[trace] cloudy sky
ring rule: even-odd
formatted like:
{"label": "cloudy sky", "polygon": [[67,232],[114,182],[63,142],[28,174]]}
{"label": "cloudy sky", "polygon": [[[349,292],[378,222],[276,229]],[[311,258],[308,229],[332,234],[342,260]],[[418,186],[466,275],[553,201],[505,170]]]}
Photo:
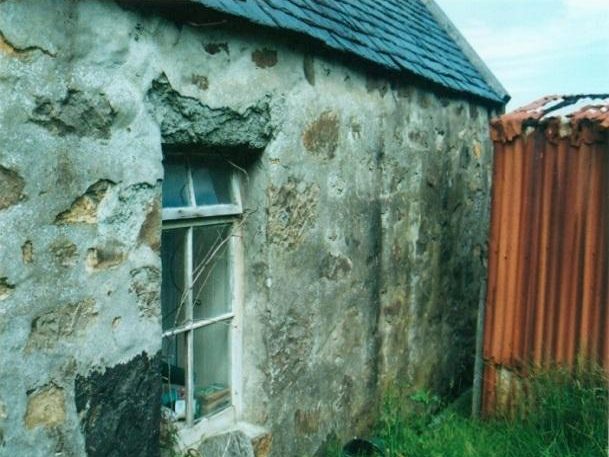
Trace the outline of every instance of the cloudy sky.
{"label": "cloudy sky", "polygon": [[512,109],[545,95],[584,93],[609,93],[609,0],[436,0],[512,96],[508,109]]}

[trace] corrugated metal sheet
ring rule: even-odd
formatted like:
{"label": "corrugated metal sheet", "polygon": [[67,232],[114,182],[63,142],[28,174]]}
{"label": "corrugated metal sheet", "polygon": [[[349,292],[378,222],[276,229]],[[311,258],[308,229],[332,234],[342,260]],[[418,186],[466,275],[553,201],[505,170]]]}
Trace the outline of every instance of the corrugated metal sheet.
{"label": "corrugated metal sheet", "polygon": [[530,368],[560,364],[570,366],[597,361],[609,370],[609,95],[595,96],[547,97],[492,122],[492,131],[495,150],[488,281],[484,334],[483,415],[511,411],[526,384],[522,382]]}

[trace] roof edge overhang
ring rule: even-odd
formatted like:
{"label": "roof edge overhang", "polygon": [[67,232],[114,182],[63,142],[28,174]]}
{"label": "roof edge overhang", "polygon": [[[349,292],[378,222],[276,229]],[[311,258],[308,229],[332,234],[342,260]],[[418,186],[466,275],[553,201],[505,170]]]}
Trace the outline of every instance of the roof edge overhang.
{"label": "roof edge overhang", "polygon": [[[168,8],[172,15],[178,12],[174,7],[179,6],[195,5],[203,11],[212,12],[213,21],[199,24],[196,16],[186,19],[187,23],[194,26],[226,25],[228,17],[240,22],[240,28],[247,25],[264,29],[272,33],[286,33],[290,35],[303,37],[321,44],[324,51],[333,53],[350,62],[358,62],[373,66],[368,68],[372,74],[380,74],[382,69],[388,78],[400,80],[405,77],[410,81],[448,96],[461,96],[504,113],[505,106],[510,97],[503,87],[473,50],[438,6],[434,4],[435,10],[428,8],[434,17],[463,51],[483,79],[496,94],[496,97],[487,97],[477,93],[465,90],[460,90],[450,87],[406,69],[386,66],[380,63],[346,51],[319,38],[308,34],[300,30],[282,26],[273,22],[268,22],[260,18],[256,19],[249,17],[241,11],[228,12],[220,7],[216,0],[119,0],[120,3],[135,5],[142,4]],[[427,7],[430,0],[419,0]],[[436,17],[434,11],[438,11],[443,19]]]}
{"label": "roof edge overhang", "polygon": [[442,25],[448,34],[463,51],[465,55],[479,72],[486,82],[503,100],[504,105],[508,103],[511,97],[505,88],[462,34],[442,9],[437,4],[435,0],[421,0],[440,24]]}

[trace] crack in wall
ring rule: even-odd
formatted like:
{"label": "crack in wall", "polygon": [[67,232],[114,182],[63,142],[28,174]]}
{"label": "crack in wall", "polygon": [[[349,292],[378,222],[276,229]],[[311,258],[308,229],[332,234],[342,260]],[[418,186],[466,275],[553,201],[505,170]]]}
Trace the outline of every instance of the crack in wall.
{"label": "crack in wall", "polygon": [[47,56],[55,58],[56,54],[50,51],[39,46],[18,47],[9,41],[4,34],[0,30],[0,52],[8,55],[12,57],[24,57],[32,53],[37,51]]}

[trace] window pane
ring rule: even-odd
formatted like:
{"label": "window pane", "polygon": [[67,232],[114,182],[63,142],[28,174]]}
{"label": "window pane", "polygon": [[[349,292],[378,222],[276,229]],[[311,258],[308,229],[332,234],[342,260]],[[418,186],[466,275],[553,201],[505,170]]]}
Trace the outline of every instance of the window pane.
{"label": "window pane", "polygon": [[188,173],[186,162],[181,156],[173,157],[167,156],[164,161],[164,178],[162,188],[163,207],[167,208],[176,207],[181,207],[190,206],[189,202]]}
{"label": "window pane", "polygon": [[193,316],[194,320],[208,319],[231,311],[231,304],[230,245],[230,239],[232,224],[223,224],[194,227],[193,240],[193,270],[194,274],[193,303]]}
{"label": "window pane", "polygon": [[167,229],[163,230],[162,235],[161,254],[162,258],[162,287],[161,291],[162,313],[162,326],[163,330],[170,329],[184,323],[186,307],[185,280],[185,255],[187,228],[180,228],[178,229]]}
{"label": "window pane", "polygon": [[186,333],[172,336],[173,337],[164,338],[162,344],[162,377],[163,381],[162,390],[162,405],[174,411],[176,419],[185,419],[186,391],[185,392],[186,379]]}
{"label": "window pane", "polygon": [[207,416],[231,405],[230,379],[230,329],[231,321],[227,320],[194,330],[194,353],[195,417]]}
{"label": "window pane", "polygon": [[199,159],[193,159],[191,162],[193,183],[196,202],[198,206],[218,204],[232,203],[231,192],[231,172],[229,168],[225,166],[213,165],[204,162]]}

